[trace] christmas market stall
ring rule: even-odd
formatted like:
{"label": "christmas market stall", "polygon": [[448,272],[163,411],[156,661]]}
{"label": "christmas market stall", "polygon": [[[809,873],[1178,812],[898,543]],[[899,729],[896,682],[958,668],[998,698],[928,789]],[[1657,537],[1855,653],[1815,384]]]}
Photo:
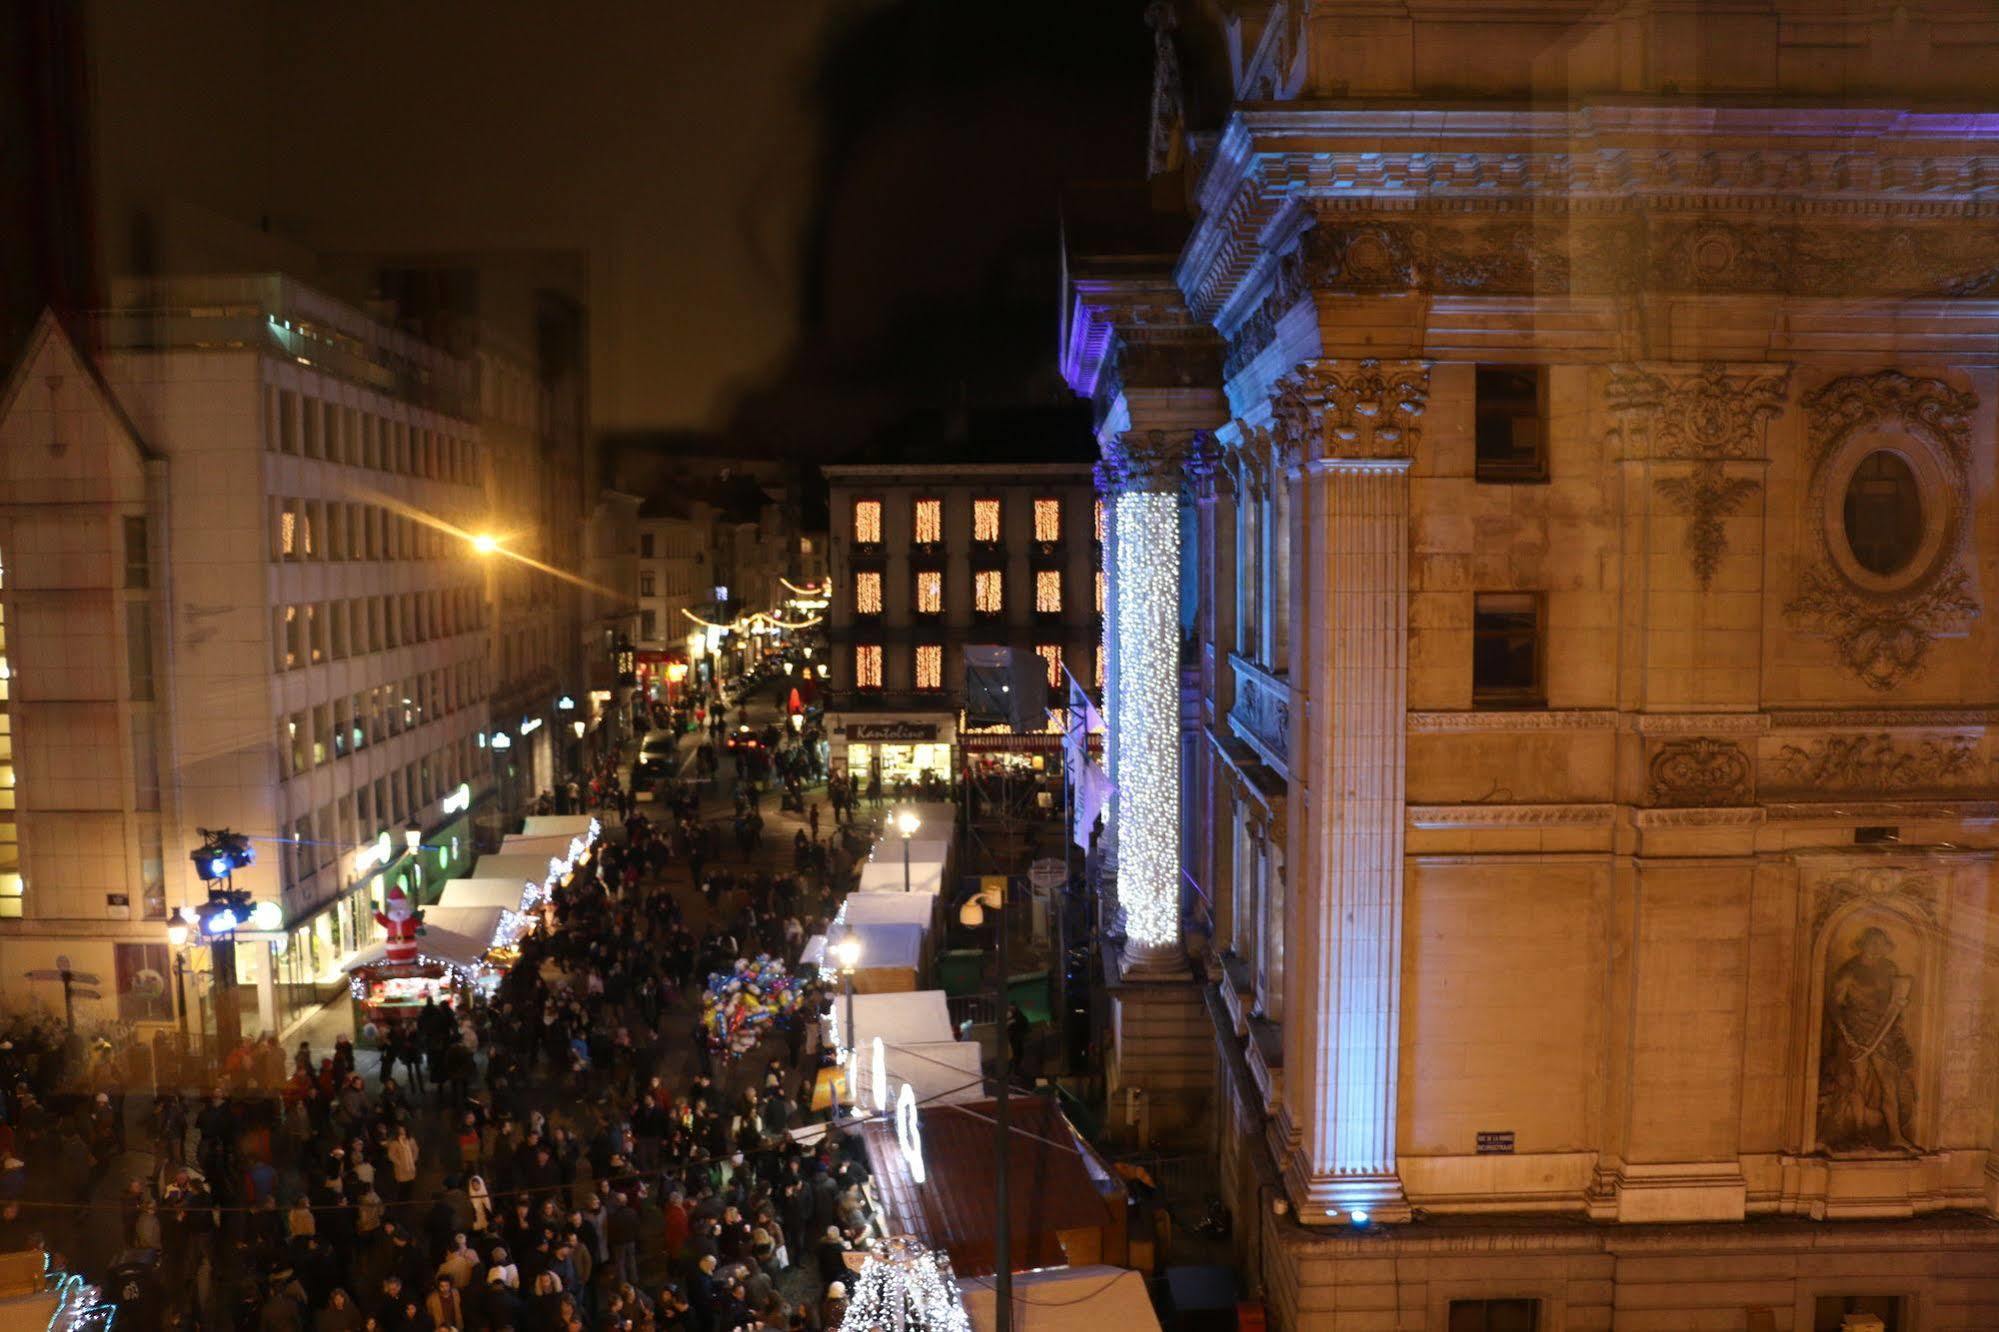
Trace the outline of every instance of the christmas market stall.
{"label": "christmas market stall", "polygon": [[841,939],[852,937],[859,943],[859,961],[852,978],[853,987],[857,994],[916,991],[928,963],[927,932],[919,925],[903,923],[858,924],[834,925],[828,938],[828,956],[837,957]]}
{"label": "christmas market stall", "polygon": [[478,877],[447,881],[435,905],[441,908],[471,908],[475,907],[498,908],[516,913],[524,913],[527,887],[523,881],[511,878]]}
{"label": "christmas market stall", "polygon": [[[1145,1277],[1137,1271],[1101,1265],[1087,1265],[1018,1273],[1012,1279],[1011,1326],[1014,1332],[1147,1332],[1160,1332],[1160,1324],[1149,1295]],[[962,1300],[973,1332],[996,1332],[995,1276],[970,1277],[962,1284]]]}
{"label": "christmas market stall", "polygon": [[538,911],[554,890],[568,883],[575,866],[561,857],[553,857],[544,852],[519,852],[504,850],[498,853],[479,857],[472,870],[472,877],[516,879],[525,886],[524,907],[530,911]]}
{"label": "christmas market stall", "polygon": [[[999,1179],[992,1101],[918,1106],[913,1092],[905,1098],[899,1088],[893,1113],[872,1116],[859,1126],[871,1174],[869,1185],[879,1223],[888,1234],[912,1236],[927,1249],[947,1251],[955,1270],[966,1277],[994,1272],[999,1220],[994,1204]],[[1010,1262],[1015,1271],[1083,1264],[1121,1265],[1127,1260],[1126,1199],[1123,1184],[1048,1097],[1013,1097],[1007,1150]]]}
{"label": "christmas market stall", "polygon": [[530,816],[525,819],[521,837],[561,837],[566,839],[582,836],[588,846],[594,846],[602,834],[601,824],[593,814],[580,814]]}
{"label": "christmas market stall", "polygon": [[393,893],[383,924],[390,937],[361,951],[345,967],[355,1008],[355,1029],[364,1044],[377,1044],[387,1023],[413,1022],[427,1000],[457,1004],[476,990],[490,991],[517,954],[517,943],[530,918],[496,907],[433,907],[423,912],[401,914]]}

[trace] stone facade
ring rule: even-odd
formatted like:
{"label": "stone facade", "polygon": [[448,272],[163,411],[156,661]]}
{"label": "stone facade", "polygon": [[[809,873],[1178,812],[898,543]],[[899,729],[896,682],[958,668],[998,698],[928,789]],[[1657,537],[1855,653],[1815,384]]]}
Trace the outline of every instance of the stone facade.
{"label": "stone facade", "polygon": [[1532,1300],[1535,1328],[1818,1328],[1840,1300],[1887,1300],[1897,1330],[1999,1326],[1999,965],[1993,947],[1999,636],[1987,606],[1999,581],[1998,380],[1989,352],[1999,288],[1999,163],[1985,147],[1999,22],[1961,6],[1308,4],[1292,0],[1166,24],[1166,46],[1210,41],[1232,110],[1212,127],[1188,119],[1190,60],[1173,59],[1155,95],[1155,167],[1184,172],[1192,229],[1169,274],[1125,256],[1072,255],[1064,369],[1096,402],[1107,459],[1158,430],[1199,437],[1182,496],[1205,743],[1183,763],[1186,973],[1158,984],[1212,989],[1213,1137],[1246,1277],[1283,1328],[1455,1328],[1452,1301]]}

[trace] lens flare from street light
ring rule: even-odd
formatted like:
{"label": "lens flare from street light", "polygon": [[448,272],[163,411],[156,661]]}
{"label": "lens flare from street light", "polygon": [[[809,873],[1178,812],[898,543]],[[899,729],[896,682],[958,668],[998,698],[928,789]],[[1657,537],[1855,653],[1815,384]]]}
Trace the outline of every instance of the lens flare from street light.
{"label": "lens flare from street light", "polygon": [[489,555],[494,553],[499,549],[500,543],[497,537],[489,533],[480,533],[472,536],[472,544],[476,552],[482,555]]}

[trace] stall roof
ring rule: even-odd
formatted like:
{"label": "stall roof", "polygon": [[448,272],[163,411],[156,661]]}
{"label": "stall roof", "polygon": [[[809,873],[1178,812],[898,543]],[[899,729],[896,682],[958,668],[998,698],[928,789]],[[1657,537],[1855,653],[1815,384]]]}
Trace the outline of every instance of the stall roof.
{"label": "stall roof", "polygon": [[818,967],[826,965],[828,940],[824,934],[816,934],[809,937],[802,948],[799,960],[799,968],[801,972],[808,967]]}
{"label": "stall roof", "polygon": [[[871,860],[861,866],[860,893],[905,893],[903,886],[902,858],[898,856],[892,860]],[[944,867],[941,861],[922,861],[912,859],[909,863],[909,885],[905,895],[915,897],[934,897],[944,891]]]}
{"label": "stall roof", "polygon": [[[939,990],[854,995],[853,1003],[854,1025],[863,1044],[878,1036],[890,1047],[907,1046],[933,1042],[951,1042],[955,1037],[944,992]],[[845,1000],[835,1005],[840,1021],[845,1022]]]}
{"label": "stall roof", "polygon": [[479,857],[473,868],[473,876],[480,878],[512,878],[518,876],[523,882],[541,885],[549,878],[549,855],[529,852],[502,852]]}
{"label": "stall roof", "polygon": [[[421,934],[417,941],[420,953],[464,966],[471,966],[479,962],[493,946],[494,936],[504,912],[498,907],[455,907],[435,906],[424,910]],[[373,944],[343,965],[342,970],[349,972],[383,961],[388,947],[385,941]]]}
{"label": "stall roof", "polygon": [[[918,838],[912,838],[908,844],[912,863],[929,863],[944,864],[949,860],[952,850],[952,842],[947,839]],[[900,865],[902,857],[902,839],[897,835],[889,835],[878,839],[870,853],[870,860]]]}
{"label": "stall roof", "polygon": [[828,948],[850,933],[857,938],[861,946],[858,970],[895,969],[907,968],[913,970],[922,967],[925,931],[923,926],[898,923],[851,923],[829,927]]}
{"label": "stall roof", "polygon": [[525,819],[522,836],[531,837],[563,837],[588,836],[590,825],[594,820],[594,816],[585,814],[529,816]]}
{"label": "stall roof", "polygon": [[521,880],[501,877],[478,877],[446,881],[435,908],[493,907],[518,912],[522,911],[526,885]]}
{"label": "stall roof", "polygon": [[[1159,1332],[1160,1324],[1151,1303],[1143,1274],[1131,1270],[1096,1265],[1058,1268],[1015,1274],[1012,1280],[1013,1299],[1011,1325],[1015,1332],[1146,1332]],[[995,1332],[995,1277],[982,1275],[961,1282],[963,1301],[973,1332]]]}
{"label": "stall roof", "polygon": [[912,1085],[919,1103],[924,1106],[976,1102],[985,1098],[981,1047],[978,1043],[967,1041],[907,1043],[885,1047],[885,1062],[889,1083],[897,1087],[904,1083]]}
{"label": "stall roof", "polygon": [[502,840],[497,854],[538,854],[566,860],[579,835],[559,835],[531,836],[523,834],[507,834]]}
{"label": "stall roof", "polygon": [[[869,1118],[860,1128],[887,1231],[912,1235],[927,1248],[946,1250],[961,1277],[992,1273],[997,1232],[994,1201],[998,1180],[993,1102],[983,1101],[922,1107],[919,1123],[925,1182],[917,1183],[899,1141],[897,1126],[886,1117]],[[1089,1152],[1052,1099],[1026,1095],[1011,1100],[1008,1152],[1010,1255],[1017,1268],[1057,1266],[1066,1262],[1061,1237],[1065,1231],[1116,1229],[1124,1220],[1121,1188],[1093,1167]]]}
{"label": "stall roof", "polygon": [[928,930],[933,925],[938,900],[934,894],[919,892],[906,894],[899,891],[894,892],[850,893],[836,918],[836,923],[857,927],[881,924],[912,924]]}

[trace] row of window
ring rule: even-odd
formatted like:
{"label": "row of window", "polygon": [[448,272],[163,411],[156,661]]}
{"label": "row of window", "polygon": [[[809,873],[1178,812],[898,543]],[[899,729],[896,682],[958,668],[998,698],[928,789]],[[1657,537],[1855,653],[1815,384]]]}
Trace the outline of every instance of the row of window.
{"label": "row of window", "polygon": [[387,775],[359,785],[356,789],[293,821],[284,864],[288,888],[305,882],[321,869],[335,865],[342,854],[373,841],[384,829],[397,829],[445,793],[468,781],[475,768],[473,742],[467,737],[445,745]]}
{"label": "row of window", "polygon": [[474,661],[420,673],[408,680],[377,686],[291,714],[280,724],[279,749],[285,778],[301,774],[484,700],[487,696],[484,663]]}
{"label": "row of window", "polygon": [[443,529],[409,515],[366,503],[287,498],[271,500],[271,559],[288,562],[437,560],[465,556],[467,543]]}
{"label": "row of window", "polygon": [[[980,615],[1002,615],[1005,611],[1005,577],[1003,569],[980,569],[972,574],[973,610]],[[918,615],[936,615],[944,613],[944,576],[942,570],[915,570],[912,580],[912,607]],[[1060,615],[1064,609],[1064,573],[1058,569],[1046,569],[1033,571],[1033,609],[1037,615]],[[856,615],[879,616],[885,611],[883,573],[872,570],[860,570],[854,574],[853,604]],[[1100,616],[1104,611],[1107,586],[1105,572],[1097,571],[1094,577],[1094,609]]]}
{"label": "row of window", "polygon": [[[931,545],[944,541],[943,500],[935,497],[919,497],[911,500],[911,531],[914,544]],[[996,497],[976,497],[971,502],[971,538],[974,543],[995,544],[1003,539],[1003,501]],[[853,501],[853,539],[857,545],[880,545],[883,540],[884,501],[874,497]],[[1056,497],[1041,497],[1031,500],[1033,541],[1054,544],[1063,540],[1063,501]],[[1104,534],[1104,510],[1100,499],[1094,506],[1095,539],[1101,544]]]}
{"label": "row of window", "polygon": [[449,637],[482,628],[486,618],[483,600],[475,588],[461,587],[277,607],[273,611],[273,669],[281,672]]}
{"label": "row of window", "polygon": [[481,484],[478,444],[470,438],[396,421],[349,406],[343,406],[289,390],[266,389],[267,446],[271,451],[403,475],[467,485]]}
{"label": "row of window", "polygon": [[[912,687],[919,691],[940,691],[944,689],[944,648],[942,644],[917,644],[912,651]],[[854,680],[856,689],[879,690],[883,688],[885,649],[881,644],[857,644],[854,649]],[[1036,645],[1035,650],[1047,665],[1047,678],[1050,689],[1060,690],[1063,686],[1064,652],[1061,644],[1045,643]],[[1102,650],[1095,651],[1094,685],[1102,689],[1104,664]]]}

